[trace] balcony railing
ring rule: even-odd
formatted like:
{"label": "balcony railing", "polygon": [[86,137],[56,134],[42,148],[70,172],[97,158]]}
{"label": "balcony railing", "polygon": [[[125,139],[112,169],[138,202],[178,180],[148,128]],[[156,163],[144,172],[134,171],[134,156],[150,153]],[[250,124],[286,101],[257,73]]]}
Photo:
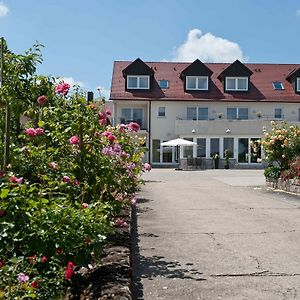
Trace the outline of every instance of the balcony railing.
{"label": "balcony railing", "polygon": [[274,115],[269,115],[255,116],[251,115],[247,117],[249,118],[241,117],[234,118],[228,117],[223,116],[225,115],[220,115],[218,116],[213,116],[201,119],[193,118],[195,119],[188,118],[185,116],[178,116],[177,115],[176,120],[196,121],[214,121],[218,120],[237,121],[261,120],[268,121],[273,121],[271,120],[278,121],[297,122],[299,122],[300,120],[296,119],[287,118],[283,114],[281,118],[275,118]]}
{"label": "balcony railing", "polygon": [[[266,118],[255,118],[257,119],[239,120],[229,120],[225,119],[211,120],[187,120],[177,119],[175,122],[175,134],[183,136],[185,135],[190,136],[191,134],[206,135],[244,135],[246,136],[251,135],[255,136],[258,135],[262,135],[265,130],[270,130],[271,126],[270,120],[274,120],[274,118],[270,119]],[[292,121],[284,120],[288,123],[292,123],[300,126],[300,121]],[[282,119],[278,119],[279,122]]]}

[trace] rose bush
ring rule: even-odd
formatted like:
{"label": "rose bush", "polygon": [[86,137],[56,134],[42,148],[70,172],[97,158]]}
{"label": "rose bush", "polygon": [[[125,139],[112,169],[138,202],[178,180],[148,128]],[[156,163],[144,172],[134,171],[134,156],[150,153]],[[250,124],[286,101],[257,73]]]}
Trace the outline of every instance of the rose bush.
{"label": "rose bush", "polygon": [[6,299],[32,298],[41,299],[56,299],[65,287],[72,284],[73,279],[79,277],[79,268],[99,262],[102,248],[108,235],[112,235],[116,226],[126,226],[120,217],[121,209],[136,203],[135,193],[140,183],[140,175],[142,171],[150,171],[151,165],[142,163],[144,140],[134,136],[139,129],[139,125],[135,123],[110,126],[108,117],[112,114],[97,104],[87,104],[84,93],[77,90],[69,96],[70,85],[62,82],[55,86],[52,79],[44,80],[37,85],[33,84],[33,91],[40,91],[40,95],[34,95],[35,102],[29,102],[24,112],[30,119],[23,129],[13,134],[13,142],[11,146],[12,159],[6,173],[0,172],[0,295]]}
{"label": "rose bush", "polygon": [[271,178],[277,179],[277,178],[281,177],[286,180],[291,178],[298,177],[300,173],[298,172],[299,160],[298,156],[300,152],[300,130],[297,126],[293,125],[289,125],[284,122],[277,123],[273,121],[271,122],[272,128],[270,131],[265,133],[264,139],[261,143],[265,151],[266,159],[269,164],[265,171],[265,176]]}

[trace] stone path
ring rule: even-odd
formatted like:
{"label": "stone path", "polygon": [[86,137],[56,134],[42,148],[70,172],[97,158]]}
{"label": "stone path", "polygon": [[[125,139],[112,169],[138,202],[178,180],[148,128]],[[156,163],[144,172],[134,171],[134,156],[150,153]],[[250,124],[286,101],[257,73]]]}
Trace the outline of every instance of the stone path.
{"label": "stone path", "polygon": [[232,300],[249,299],[254,300],[300,299],[300,197],[268,190],[263,187],[264,181],[262,170],[230,170],[178,171],[171,169],[155,169],[143,177],[147,182],[139,194],[139,200],[134,217],[133,234],[135,238],[133,245],[134,286],[134,299],[154,300],[159,299],[185,300],[200,299],[228,299]]}

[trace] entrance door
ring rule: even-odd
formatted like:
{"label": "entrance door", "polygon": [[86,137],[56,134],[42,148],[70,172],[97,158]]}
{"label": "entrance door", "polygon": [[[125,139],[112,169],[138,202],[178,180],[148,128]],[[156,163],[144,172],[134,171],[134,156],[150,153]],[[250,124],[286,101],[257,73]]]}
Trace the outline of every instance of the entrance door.
{"label": "entrance door", "polygon": [[257,138],[251,138],[250,141],[250,145],[251,161],[249,162],[253,163],[257,163],[258,161],[256,160],[261,159],[261,139]]}
{"label": "entrance door", "polygon": [[249,139],[247,138],[239,138],[238,141],[238,162],[241,163],[249,163]]}

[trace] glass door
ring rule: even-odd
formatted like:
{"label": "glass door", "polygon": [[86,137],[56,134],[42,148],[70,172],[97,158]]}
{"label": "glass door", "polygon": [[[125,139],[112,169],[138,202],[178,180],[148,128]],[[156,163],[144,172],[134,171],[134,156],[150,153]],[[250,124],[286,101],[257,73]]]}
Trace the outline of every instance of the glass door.
{"label": "glass door", "polygon": [[261,159],[261,139],[259,138],[251,138],[250,141],[251,148],[250,146],[251,161],[249,162],[253,163],[257,163],[258,161],[256,160]]}
{"label": "glass door", "polygon": [[247,138],[239,138],[238,141],[238,162],[241,163],[249,163],[249,139]]}

